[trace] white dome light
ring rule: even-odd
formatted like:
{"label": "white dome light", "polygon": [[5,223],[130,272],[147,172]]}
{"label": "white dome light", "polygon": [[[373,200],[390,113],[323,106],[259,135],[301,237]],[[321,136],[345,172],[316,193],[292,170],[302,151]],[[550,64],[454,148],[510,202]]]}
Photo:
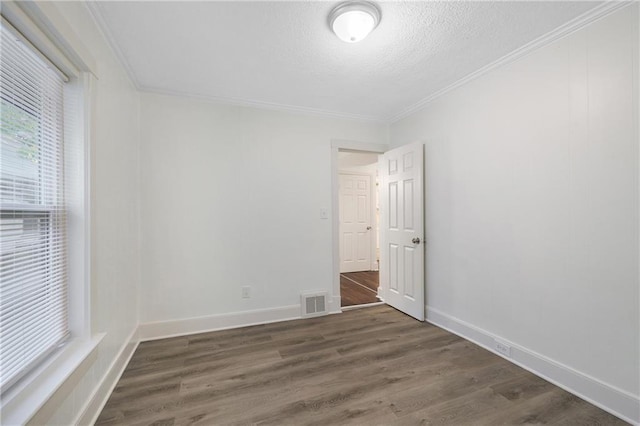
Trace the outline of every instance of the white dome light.
{"label": "white dome light", "polygon": [[343,3],[334,8],[329,15],[329,25],[337,36],[345,42],[354,43],[362,40],[377,26],[380,20],[380,12],[376,6],[372,3],[355,1]]}

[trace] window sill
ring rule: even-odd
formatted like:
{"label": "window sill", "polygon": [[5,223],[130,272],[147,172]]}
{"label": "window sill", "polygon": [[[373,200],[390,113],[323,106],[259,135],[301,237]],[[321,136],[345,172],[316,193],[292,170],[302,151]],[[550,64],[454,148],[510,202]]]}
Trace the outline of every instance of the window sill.
{"label": "window sill", "polygon": [[2,424],[10,425],[25,424],[37,413],[55,396],[55,400],[63,401],[95,361],[98,355],[97,349],[105,334],[98,334],[90,338],[72,340],[46,362],[41,365],[11,389],[2,398],[0,405],[2,413]]}

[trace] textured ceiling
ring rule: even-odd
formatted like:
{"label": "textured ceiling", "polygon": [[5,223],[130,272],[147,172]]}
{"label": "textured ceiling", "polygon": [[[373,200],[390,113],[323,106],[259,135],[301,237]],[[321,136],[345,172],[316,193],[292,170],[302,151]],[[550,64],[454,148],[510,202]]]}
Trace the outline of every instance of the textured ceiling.
{"label": "textured ceiling", "polygon": [[599,2],[465,2],[378,2],[382,15],[381,23],[367,39],[357,44],[342,43],[327,27],[327,14],[338,3],[321,1],[291,2],[179,2],[146,1],[142,2],[93,2],[90,7],[139,88],[146,90],[193,95],[231,103],[319,111],[341,115],[386,121],[462,78],[597,6]]}

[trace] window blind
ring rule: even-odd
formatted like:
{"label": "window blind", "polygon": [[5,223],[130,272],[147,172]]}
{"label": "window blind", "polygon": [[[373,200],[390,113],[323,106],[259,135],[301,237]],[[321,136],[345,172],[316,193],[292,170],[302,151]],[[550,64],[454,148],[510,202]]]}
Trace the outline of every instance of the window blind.
{"label": "window blind", "polygon": [[68,337],[67,304],[67,272],[63,162],[63,81],[60,73],[56,70],[3,22],[0,30],[2,53],[0,57],[0,139],[0,356],[0,389],[4,392],[61,344]]}

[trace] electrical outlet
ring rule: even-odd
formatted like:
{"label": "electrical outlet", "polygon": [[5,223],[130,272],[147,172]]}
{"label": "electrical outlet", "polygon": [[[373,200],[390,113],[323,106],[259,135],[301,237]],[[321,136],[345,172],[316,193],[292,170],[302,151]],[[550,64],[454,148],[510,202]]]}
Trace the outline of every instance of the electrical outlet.
{"label": "electrical outlet", "polygon": [[249,286],[243,286],[242,289],[242,298],[250,298],[250,293],[251,287]]}
{"label": "electrical outlet", "polygon": [[498,353],[499,353],[507,357],[511,357],[511,347],[508,345],[499,341],[494,339],[494,347]]}

